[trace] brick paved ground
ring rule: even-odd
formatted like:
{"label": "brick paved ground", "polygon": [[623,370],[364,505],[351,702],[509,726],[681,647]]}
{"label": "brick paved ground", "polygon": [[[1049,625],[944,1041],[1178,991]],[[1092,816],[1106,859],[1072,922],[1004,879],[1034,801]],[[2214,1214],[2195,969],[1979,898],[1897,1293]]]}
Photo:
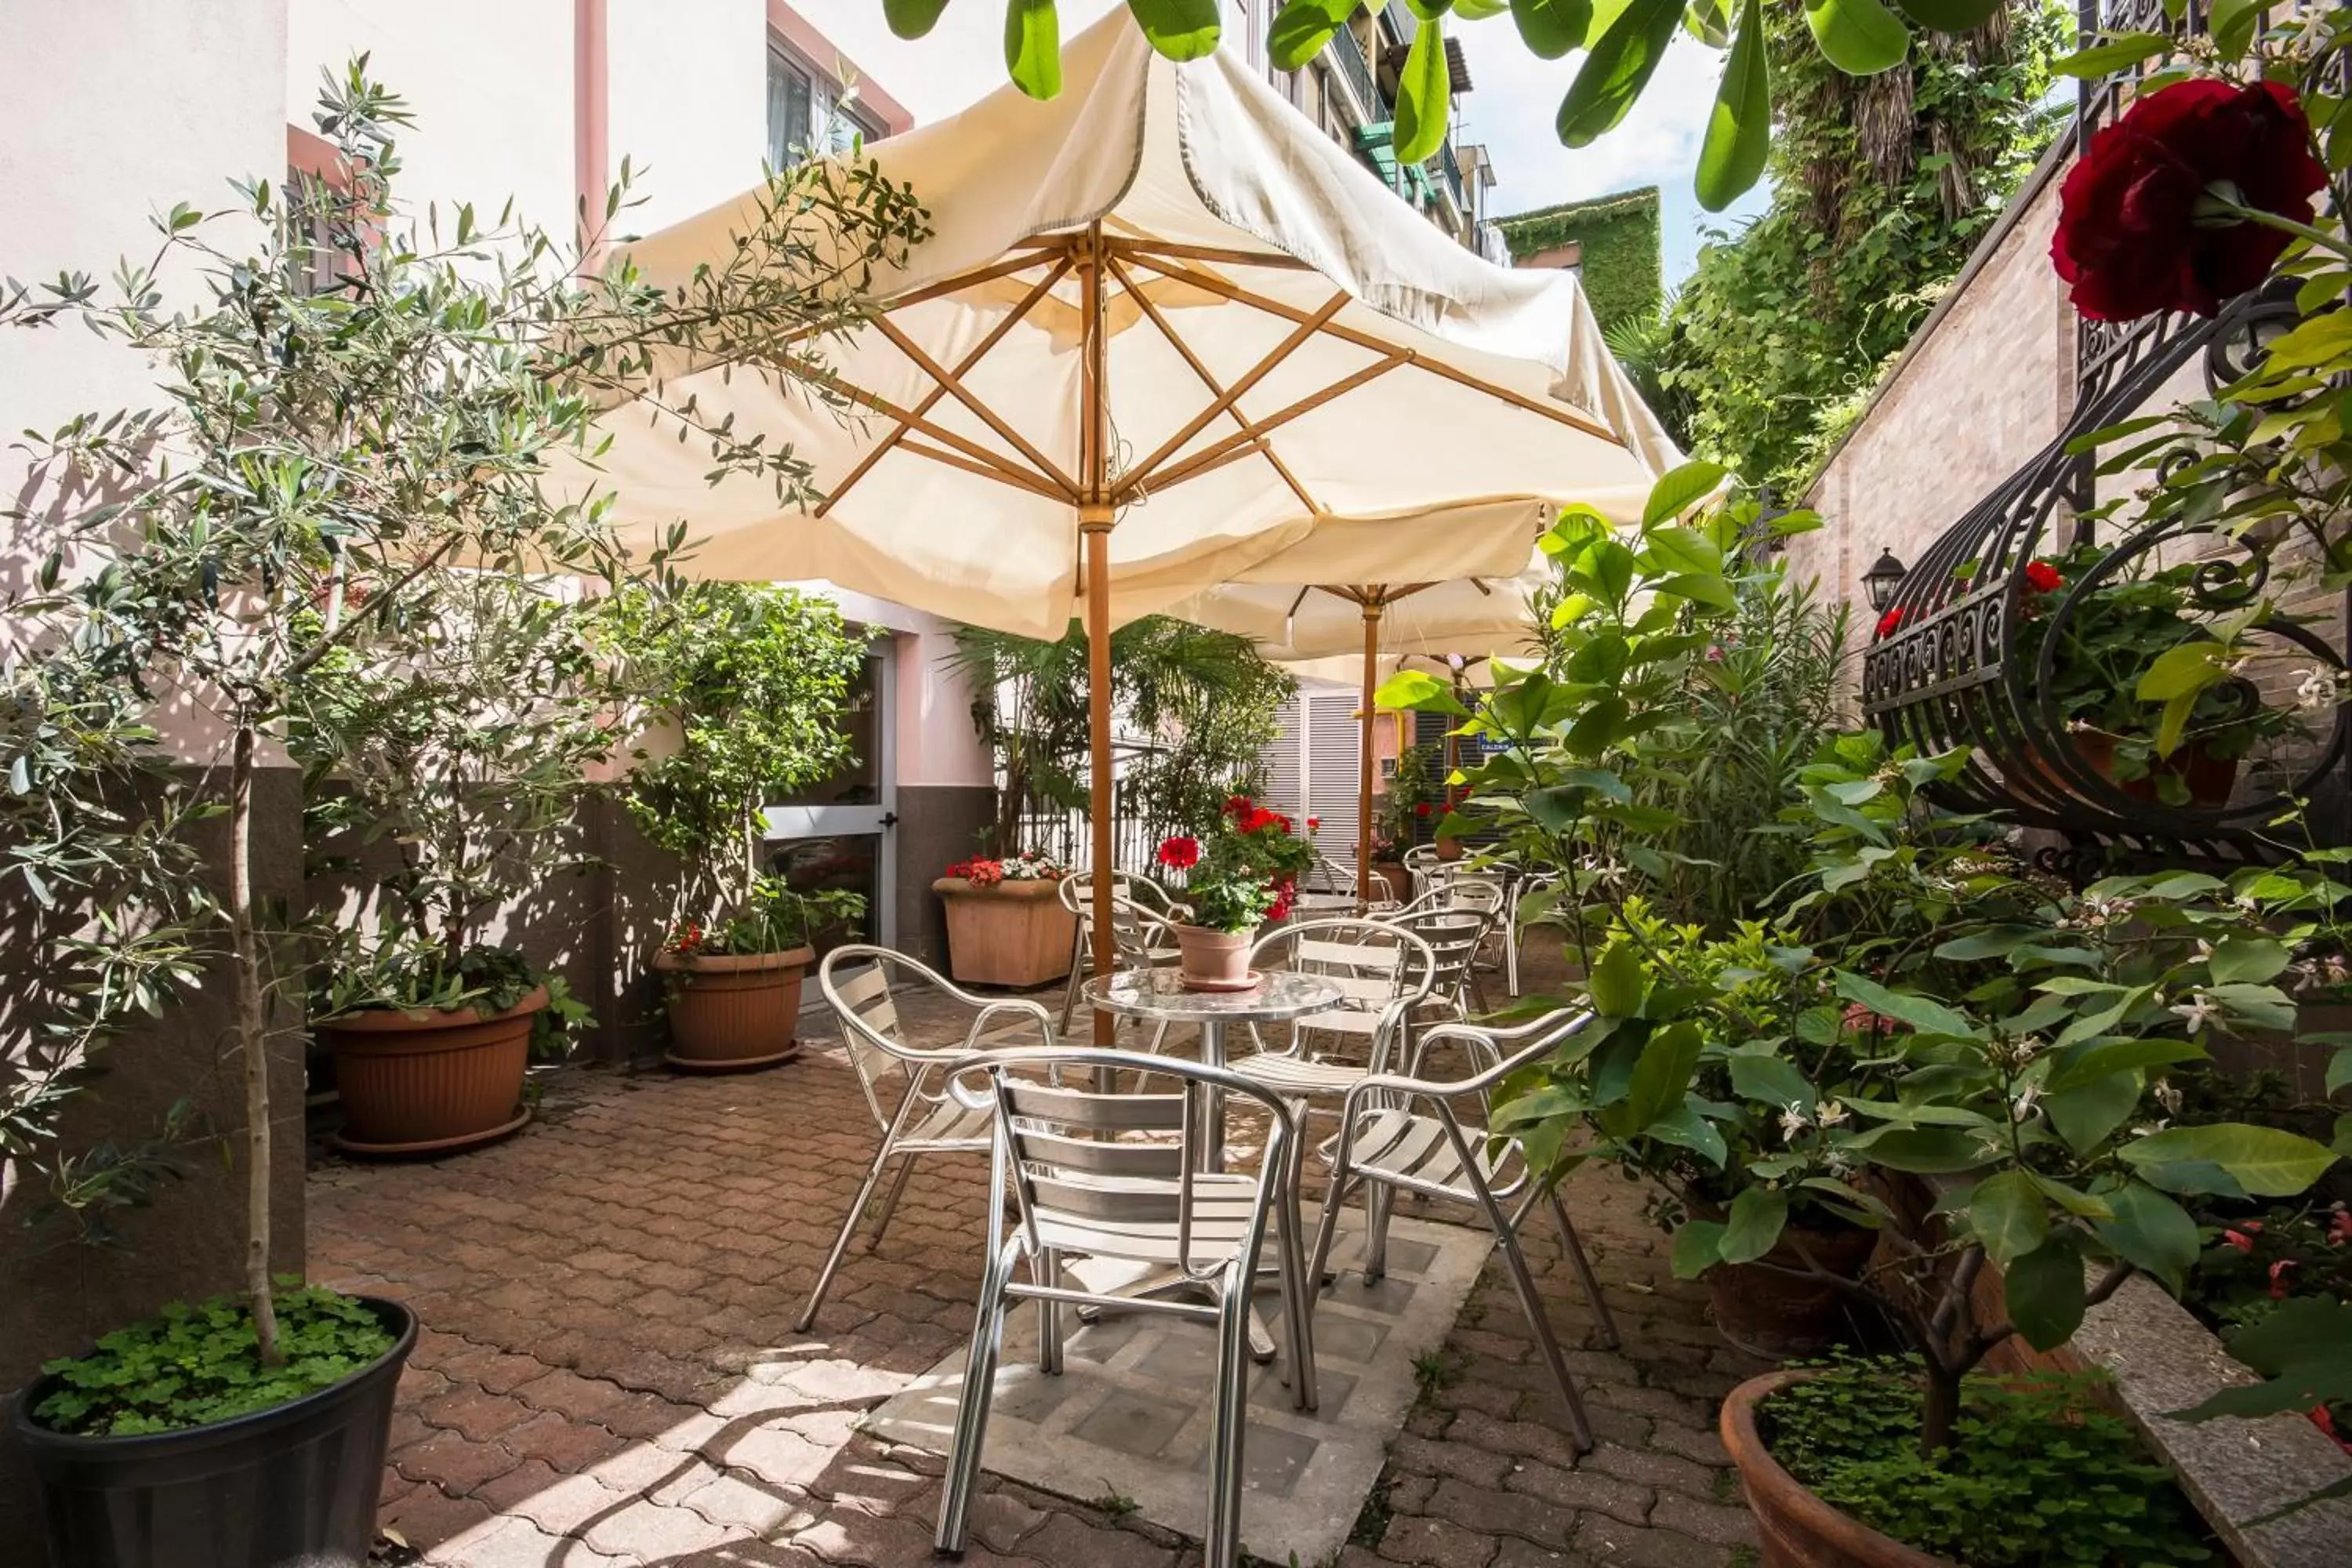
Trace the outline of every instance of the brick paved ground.
{"label": "brick paved ground", "polygon": [[[763,1074],[718,1080],[586,1071],[559,1075],[536,1125],[503,1145],[432,1165],[322,1165],[310,1191],[311,1274],[325,1284],[404,1298],[424,1323],[395,1418],[382,1522],[433,1561],[479,1568],[589,1568],[604,1564],[886,1568],[929,1563],[939,1461],[860,1435],[858,1420],[968,1334],[978,1258],[980,1164],[940,1162],[918,1174],[880,1254],[854,1250],[815,1333],[796,1336],[791,1325],[872,1147],[873,1124],[837,1047]],[[1602,1443],[1575,1465],[1507,1279],[1491,1263],[1447,1342],[1444,1373],[1407,1423],[1340,1564],[1475,1568],[1605,1563],[1701,1568],[1749,1559],[1753,1532],[1712,1429],[1716,1399],[1756,1366],[1716,1340],[1697,1290],[1672,1280],[1633,1185],[1587,1173],[1568,1191],[1626,1341],[1621,1353],[1601,1352],[1555,1239],[1531,1226],[1530,1254]],[[1108,1568],[1197,1563],[1198,1551],[1075,1500],[991,1479],[966,1563]]]}

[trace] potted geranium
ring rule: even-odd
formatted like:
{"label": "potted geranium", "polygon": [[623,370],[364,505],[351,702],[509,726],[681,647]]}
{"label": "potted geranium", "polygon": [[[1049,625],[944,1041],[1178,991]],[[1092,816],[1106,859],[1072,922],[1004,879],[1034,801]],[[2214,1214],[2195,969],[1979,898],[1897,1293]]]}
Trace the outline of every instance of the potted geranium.
{"label": "potted geranium", "polygon": [[1000,858],[977,856],[950,867],[931,887],[943,900],[947,917],[951,973],[959,982],[1033,988],[1060,978],[1067,973],[1074,947],[1076,914],[1057,897],[1066,868],[1043,852],[1023,851]]}
{"label": "potted geranium", "polygon": [[1200,990],[1246,990],[1259,982],[1247,966],[1247,953],[1263,921],[1286,918],[1294,901],[1296,875],[1312,861],[1312,849],[1289,833],[1286,819],[1242,795],[1231,796],[1214,826],[1203,836],[1172,836],[1160,845],[1156,857],[1162,868],[1182,874],[1182,896],[1192,919],[1176,926],[1182,984]]}
{"label": "potted geranium", "polygon": [[688,1070],[734,1071],[775,1065],[798,1054],[796,1026],[804,973],[816,958],[814,943],[823,931],[862,919],[866,900],[856,893],[834,889],[802,894],[778,876],[756,876],[741,903],[713,922],[687,921],[672,931],[656,961],[668,983],[669,1065]]}

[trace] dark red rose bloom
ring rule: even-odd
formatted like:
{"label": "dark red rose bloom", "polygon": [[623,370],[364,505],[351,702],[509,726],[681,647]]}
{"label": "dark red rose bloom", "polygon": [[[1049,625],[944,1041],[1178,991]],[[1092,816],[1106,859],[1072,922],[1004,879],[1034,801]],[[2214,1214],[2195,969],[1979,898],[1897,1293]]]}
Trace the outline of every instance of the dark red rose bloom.
{"label": "dark red rose bloom", "polygon": [[2063,577],[2058,568],[2047,562],[2037,560],[2028,563],[2024,570],[2024,575],[2029,587],[2037,592],[2045,593],[2054,591],[2063,584]]}
{"label": "dark red rose bloom", "polygon": [[1177,836],[1167,838],[1159,847],[1158,858],[1162,865],[1174,869],[1188,869],[1196,865],[1201,858],[1201,846],[1196,838],[1187,836]]}
{"label": "dark red rose bloom", "polygon": [[2293,90],[2275,81],[2247,87],[2200,77],[2138,98],[2116,122],[2099,131],[2063,183],[2053,258],[2079,313],[2095,320],[2128,321],[2171,309],[2213,316],[2224,300],[2259,286],[2289,242],[2290,235],[2258,223],[2197,212],[2210,188],[2242,205],[2308,224],[2315,215],[2311,195],[2326,187],[2327,173],[2310,153],[2308,124]]}
{"label": "dark red rose bloom", "polygon": [[1876,637],[1883,639],[1893,635],[1900,626],[1906,616],[1905,610],[1899,605],[1885,612],[1877,624]]}

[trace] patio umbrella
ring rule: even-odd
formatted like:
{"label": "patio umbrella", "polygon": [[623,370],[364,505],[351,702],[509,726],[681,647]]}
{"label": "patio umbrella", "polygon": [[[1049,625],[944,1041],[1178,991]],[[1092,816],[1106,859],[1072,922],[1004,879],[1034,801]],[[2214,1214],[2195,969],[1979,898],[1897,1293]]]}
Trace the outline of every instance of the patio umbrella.
{"label": "patio umbrella", "polygon": [[[1122,8],[1064,50],[1064,91],[1043,102],[1004,88],[963,113],[871,148],[881,173],[926,204],[932,230],[898,275],[877,281],[875,317],[814,363],[783,342],[747,354],[803,384],[719,363],[671,363],[660,394],[808,461],[826,500],[807,515],[780,507],[767,486],[706,484],[707,455],[660,422],[615,414],[602,464],[624,529],[650,542],[681,516],[702,543],[686,571],[744,580],[820,578],[962,621],[1050,638],[1081,617],[1091,647],[1094,861],[1111,863],[1108,629],[1228,581],[1399,583],[1522,568],[1537,505],[1581,500],[1615,517],[1638,515],[1663,437],[1614,364],[1572,276],[1497,268],[1454,245],[1289,106],[1232,50],[1181,66],[1156,55]],[[648,282],[672,285],[728,257],[757,217],[756,191],[627,247]],[[1097,963],[1110,969],[1109,877],[1097,878]],[[812,381],[852,412],[806,395]]]}
{"label": "patio umbrella", "polygon": [[[1300,672],[1339,680],[1351,675],[1360,683],[1357,866],[1360,888],[1370,888],[1372,853],[1371,805],[1375,745],[1375,690],[1385,673],[1416,663],[1454,680],[1492,652],[1524,652],[1536,637],[1534,596],[1552,574],[1549,561],[1538,549],[1517,574],[1500,578],[1465,576],[1439,582],[1392,584],[1235,584],[1205,592],[1171,612],[1206,626],[1251,637],[1264,654]],[[1458,673],[1446,656],[1463,658],[1464,669]],[[1546,509],[1534,531],[1550,521]]]}

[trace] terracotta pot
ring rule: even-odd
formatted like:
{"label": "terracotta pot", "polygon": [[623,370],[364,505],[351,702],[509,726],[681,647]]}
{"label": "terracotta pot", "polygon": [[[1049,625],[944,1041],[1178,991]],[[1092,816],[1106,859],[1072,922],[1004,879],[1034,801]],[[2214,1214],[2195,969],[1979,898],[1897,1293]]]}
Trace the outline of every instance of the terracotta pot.
{"label": "terracotta pot", "polygon": [[[1735,1347],[1769,1360],[1782,1361],[1816,1356],[1845,1337],[1847,1297],[1833,1286],[1780,1274],[1765,1264],[1794,1268],[1804,1267],[1787,1234],[1759,1263],[1717,1265],[1706,1274],[1716,1324],[1723,1338]],[[1859,1278],[1875,1246],[1876,1233],[1860,1226],[1820,1229],[1789,1226],[1814,1263],[1848,1279]]]}
{"label": "terracotta pot", "polygon": [[1803,1372],[1775,1372],[1743,1383],[1724,1401],[1719,1418],[1719,1434],[1736,1467],[1760,1538],[1762,1568],[1954,1568],[1948,1561],[1910,1548],[1832,1508],[1795,1479],[1767,1451],[1757,1426],[1756,1405],[1773,1393],[1812,1375]]}
{"label": "terracotta pot", "polygon": [[2084,730],[2070,732],[2070,737],[2089,768],[2132,798],[2152,804],[2159,803],[2158,776],[2178,775],[2186,786],[2191,805],[2213,810],[2227,805],[2234,790],[2240,765],[2240,759],[2214,757],[2197,744],[2183,748],[2169,758],[2152,758],[2150,774],[2124,783],[2114,779],[2117,739],[2103,731]]}
{"label": "terracotta pot", "polygon": [[1459,838],[1442,837],[1435,840],[1436,854],[1441,860],[1449,862],[1460,859],[1466,852],[1466,847]]}
{"label": "terracotta pot", "polygon": [[373,1008],[320,1024],[314,1032],[333,1056],[345,1123],[334,1141],[340,1148],[357,1154],[392,1156],[454,1152],[496,1140],[522,1127],[530,1113],[520,1106],[534,1017],[548,1004],[548,992],[541,986],[504,1012],[486,1016],[474,1008],[408,1011]]}
{"label": "terracotta pot", "polygon": [[667,1014],[671,1046],[664,1060],[683,1070],[719,1072],[746,1070],[787,1061],[800,1050],[795,1035],[803,973],[815,958],[814,949],[804,946],[778,952],[714,955],[660,953],[655,966],[668,977]]}
{"label": "terracotta pot", "polygon": [[1375,861],[1370,868],[1374,883],[1383,885],[1386,890],[1383,896],[1376,887],[1374,896],[1382,896],[1399,902],[1408,901],[1412,896],[1412,880],[1410,873],[1401,862],[1388,861]]}
{"label": "terracotta pot", "polygon": [[1180,950],[1180,973],[1182,983],[1190,988],[1207,990],[1243,990],[1254,984],[1247,963],[1248,951],[1255,937],[1255,931],[1228,931],[1195,925],[1179,924],[1174,929]]}
{"label": "terracotta pot", "polygon": [[1026,988],[1048,984],[1067,975],[1078,918],[1060,902],[1057,882],[1050,880],[1007,881],[982,889],[961,878],[942,878],[932,882],[932,890],[944,900],[952,977],[959,982]]}

